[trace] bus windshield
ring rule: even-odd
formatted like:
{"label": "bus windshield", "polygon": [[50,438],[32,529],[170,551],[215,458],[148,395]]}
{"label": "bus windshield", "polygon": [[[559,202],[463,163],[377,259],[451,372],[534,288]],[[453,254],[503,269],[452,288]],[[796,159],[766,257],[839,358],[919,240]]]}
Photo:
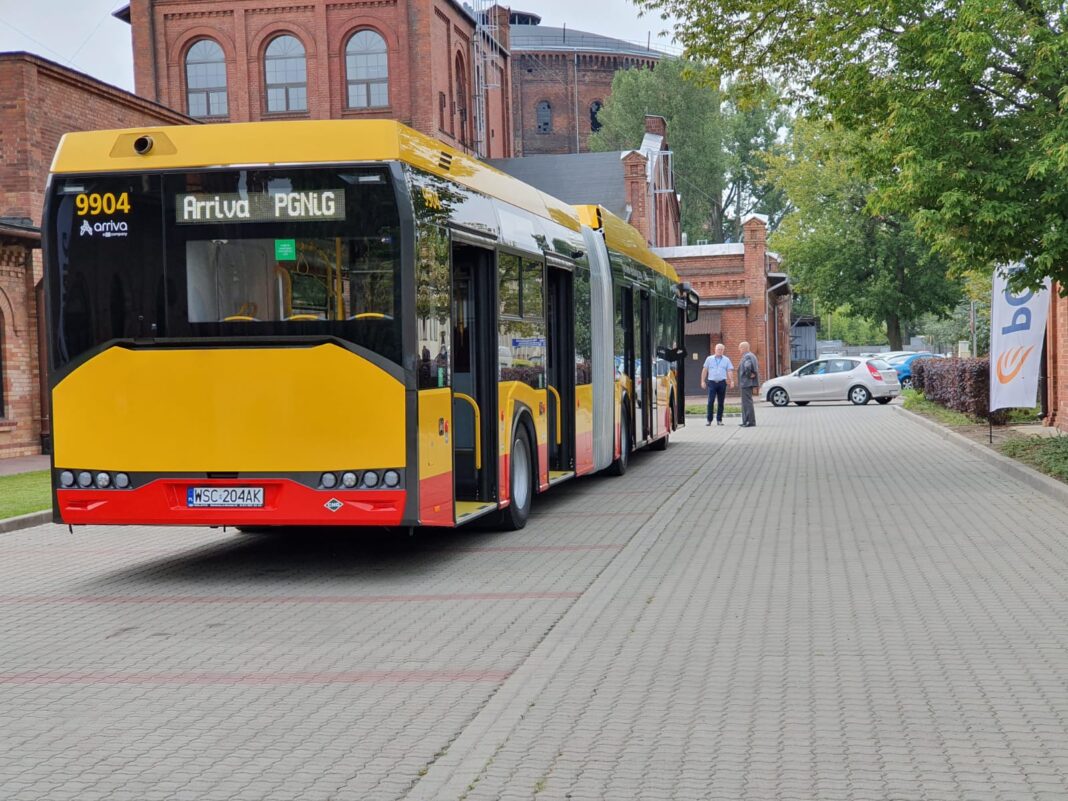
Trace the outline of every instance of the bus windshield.
{"label": "bus windshield", "polygon": [[400,363],[400,233],[396,194],[388,169],[375,167],[342,169],[300,168],[210,171],[153,175],[111,175],[59,179],[53,187],[49,224],[53,226],[53,362],[57,368],[112,340],[128,338],[202,338],[335,336]]}

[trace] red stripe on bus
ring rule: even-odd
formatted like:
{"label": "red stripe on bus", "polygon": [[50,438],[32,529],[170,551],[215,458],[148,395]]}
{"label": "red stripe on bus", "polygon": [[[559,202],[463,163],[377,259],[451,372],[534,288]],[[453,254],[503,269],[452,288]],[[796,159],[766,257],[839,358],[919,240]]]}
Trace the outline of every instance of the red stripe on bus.
{"label": "red stripe on bus", "polygon": [[421,479],[419,483],[419,503],[420,507],[419,516],[421,524],[433,526],[455,526],[453,502],[454,487],[452,470],[435,476]]}
{"label": "red stripe on bus", "polygon": [[[57,490],[57,498],[62,521],[69,524],[227,526],[287,525],[394,526],[401,524],[407,492],[403,490],[317,490],[286,478],[210,479],[188,478],[168,478],[156,480],[136,489],[95,489]],[[255,508],[190,508],[187,504],[187,489],[207,486],[263,487],[264,491],[264,506]]]}

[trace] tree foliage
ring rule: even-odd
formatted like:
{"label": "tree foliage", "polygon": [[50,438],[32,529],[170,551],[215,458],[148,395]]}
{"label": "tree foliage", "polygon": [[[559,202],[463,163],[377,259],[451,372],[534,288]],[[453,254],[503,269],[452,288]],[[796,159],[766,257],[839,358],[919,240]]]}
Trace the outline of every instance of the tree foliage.
{"label": "tree foliage", "polygon": [[678,59],[664,59],[653,68],[619,71],[615,75],[610,96],[597,116],[602,128],[590,136],[589,145],[593,151],[631,150],[638,147],[643,137],[646,114],[663,116],[667,121],[668,143],[673,155],[676,187],[681,197],[681,224],[691,240],[706,239],[716,242],[740,239],[742,218],[754,211],[768,215],[773,229],[785,210],[785,198],[762,180],[762,155],[775,141],[786,121],[775,92],[769,90],[754,98],[729,91],[723,94],[706,66]]}
{"label": "tree foliage", "polygon": [[715,203],[723,189],[725,162],[721,146],[723,136],[719,93],[705,81],[699,68],[677,59],[663,59],[652,69],[634,69],[619,71],[614,75],[611,93],[597,116],[602,128],[589,137],[589,147],[595,151],[631,150],[639,147],[645,131],[644,124],[646,114],[663,116],[667,122],[668,141],[673,157],[679,192],[683,199],[681,205],[681,226],[690,237],[708,238],[709,225],[714,216]]}
{"label": "tree foliage", "polygon": [[995,264],[1022,260],[1028,269],[1021,279],[1036,286],[1046,274],[1064,282],[1068,277],[1068,120],[1064,76],[1068,71],[1068,7],[1049,0],[899,0],[893,3],[851,0],[636,0],[641,8],[677,18],[676,35],[692,56],[704,59],[749,85],[783,81],[812,114],[825,115],[870,140],[884,177],[872,202],[879,208],[907,213],[921,233],[958,266],[988,269]]}
{"label": "tree foliage", "polygon": [[960,294],[958,284],[946,276],[946,263],[917,236],[909,220],[893,215],[873,213],[868,203],[875,184],[868,171],[867,146],[859,138],[832,126],[810,121],[797,121],[789,147],[768,156],[768,178],[789,197],[797,209],[786,216],[769,244],[782,254],[799,293],[815,295],[821,303],[834,307],[848,305],[856,316],[885,322],[888,341],[894,350],[901,347],[905,325],[926,312],[944,313],[956,303]]}

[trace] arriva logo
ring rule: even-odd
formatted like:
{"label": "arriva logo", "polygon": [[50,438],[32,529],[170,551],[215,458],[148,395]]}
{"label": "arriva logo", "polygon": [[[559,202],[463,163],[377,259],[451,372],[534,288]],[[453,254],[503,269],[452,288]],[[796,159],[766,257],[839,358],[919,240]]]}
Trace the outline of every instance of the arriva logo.
{"label": "arriva logo", "polygon": [[79,236],[93,236],[98,234],[106,238],[115,237],[127,237],[128,233],[128,222],[122,221],[107,220],[90,224],[88,220],[83,220],[82,224],[79,231]]}
{"label": "arriva logo", "polygon": [[1012,348],[1000,354],[996,363],[996,373],[998,380],[1001,384],[1006,384],[1014,378],[1019,373],[1035,346],[1025,348],[1021,347]]}

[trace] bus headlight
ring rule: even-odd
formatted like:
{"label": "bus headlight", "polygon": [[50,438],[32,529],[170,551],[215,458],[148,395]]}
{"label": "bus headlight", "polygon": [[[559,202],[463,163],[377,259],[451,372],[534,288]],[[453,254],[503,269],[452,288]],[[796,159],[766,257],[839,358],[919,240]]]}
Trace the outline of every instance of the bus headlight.
{"label": "bus headlight", "polygon": [[115,475],[114,482],[115,486],[120,489],[125,489],[130,485],[130,481],[128,475],[120,472]]}
{"label": "bus headlight", "polygon": [[342,485],[346,488],[354,488],[357,484],[357,477],[356,473],[349,471],[342,474]]}
{"label": "bus headlight", "polygon": [[337,478],[335,474],[331,473],[323,473],[320,480],[321,486],[328,489],[334,488],[337,484]]}
{"label": "bus headlight", "polygon": [[400,476],[398,472],[393,470],[388,470],[384,473],[383,480],[385,487],[393,488],[399,485],[400,481]]}
{"label": "bus headlight", "polygon": [[70,470],[63,470],[60,475],[60,482],[63,487],[72,487],[75,482],[75,476]]}
{"label": "bus headlight", "polygon": [[372,470],[369,470],[364,473],[363,482],[364,486],[369,487],[374,487],[378,485],[379,481],[379,476],[377,472]]}
{"label": "bus headlight", "polygon": [[111,478],[109,474],[105,472],[98,472],[95,478],[95,484],[97,488],[103,489],[109,486],[111,482]]}
{"label": "bus headlight", "polygon": [[81,471],[78,475],[78,485],[83,488],[87,488],[91,486],[93,481],[92,476],[88,471]]}

